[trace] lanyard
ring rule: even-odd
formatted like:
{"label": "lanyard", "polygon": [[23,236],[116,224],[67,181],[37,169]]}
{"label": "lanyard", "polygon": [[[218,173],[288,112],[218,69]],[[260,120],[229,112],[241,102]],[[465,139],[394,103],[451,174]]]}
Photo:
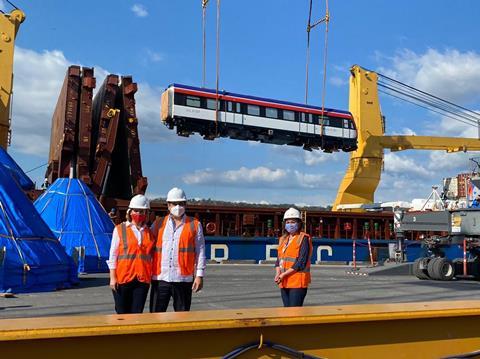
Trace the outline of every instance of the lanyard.
{"label": "lanyard", "polygon": [[293,236],[289,235],[287,241],[287,242],[283,248],[282,250],[282,254],[284,254],[286,251],[288,247],[291,243],[293,240],[295,236],[291,237]]}

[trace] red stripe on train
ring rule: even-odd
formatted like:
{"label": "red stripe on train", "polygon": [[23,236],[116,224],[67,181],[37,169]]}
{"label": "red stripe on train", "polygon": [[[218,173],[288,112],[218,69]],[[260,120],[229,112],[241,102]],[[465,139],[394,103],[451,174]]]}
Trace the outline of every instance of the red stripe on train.
{"label": "red stripe on train", "polygon": [[[246,98],[219,94],[219,99],[225,100],[236,101],[241,100],[242,104],[243,103],[258,105],[268,105],[268,107],[272,107],[289,110],[296,111],[300,110],[304,112],[321,115],[323,111],[303,107],[280,104],[274,102],[270,102],[250,99]],[[179,88],[174,88],[175,92],[192,95],[199,95],[210,98],[215,99],[217,95],[207,92],[199,91],[195,90]],[[351,115],[341,113],[325,111],[326,115],[352,120],[353,119]]]}

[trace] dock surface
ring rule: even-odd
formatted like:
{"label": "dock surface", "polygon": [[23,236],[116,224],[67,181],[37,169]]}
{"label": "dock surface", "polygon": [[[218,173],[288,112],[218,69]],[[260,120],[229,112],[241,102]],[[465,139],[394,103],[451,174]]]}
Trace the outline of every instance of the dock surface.
{"label": "dock surface", "polygon": [[[312,266],[312,283],[305,301],[305,306],[389,303],[467,300],[480,300],[480,282],[463,280],[446,282],[436,281],[422,281],[413,276],[405,275],[383,276],[357,276],[347,275],[348,266]],[[199,293],[193,295],[192,310],[212,310],[246,308],[277,307],[282,306],[279,290],[273,282],[273,269],[271,265],[220,264],[208,266],[206,274],[204,289]],[[113,299],[108,284],[108,274],[89,274],[81,277],[80,285],[72,289],[43,293],[18,294],[11,298],[0,297],[0,318],[40,317],[44,316],[114,314]],[[148,312],[148,298],[145,311]],[[169,311],[173,311],[170,304]]]}

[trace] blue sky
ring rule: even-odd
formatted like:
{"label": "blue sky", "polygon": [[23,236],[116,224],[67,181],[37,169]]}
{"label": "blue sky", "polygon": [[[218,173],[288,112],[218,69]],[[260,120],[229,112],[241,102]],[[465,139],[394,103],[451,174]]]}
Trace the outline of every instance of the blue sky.
{"label": "blue sky", "polygon": [[[148,196],[163,196],[173,186],[183,187],[189,197],[255,202],[325,205],[332,203],[348,162],[348,155],[343,153],[306,152],[301,149],[222,139],[207,142],[196,136],[181,139],[161,124],[159,117],[161,91],[169,84],[175,82],[199,86],[202,80],[201,0],[159,1],[31,1],[17,0],[15,4],[26,12],[27,19],[19,31],[15,61],[15,91],[13,115],[13,142],[10,152],[25,170],[47,162],[51,117],[67,66],[72,63],[95,67],[98,85],[107,72],[132,75],[139,86],[137,101],[144,174],[149,178]],[[348,110],[348,70],[353,63],[376,70],[475,110],[480,109],[480,45],[478,41],[480,5],[478,1],[376,1],[330,0],[331,20],[330,24],[326,100],[326,107]],[[222,0],[221,12],[220,88],[229,91],[298,102],[304,101],[306,30],[309,0],[253,0],[235,1]],[[441,178],[469,169],[468,158],[475,154],[410,151],[386,155],[382,181],[376,195],[377,200],[405,200],[428,196],[432,184],[440,183]],[[387,119],[387,133],[476,137],[476,130],[386,97],[381,97],[382,110]],[[310,103],[320,104],[322,96],[324,27],[319,27],[311,34]],[[207,12],[207,86],[215,87],[215,30],[216,2],[211,0]],[[314,19],[324,17],[325,1],[314,1]],[[34,180],[41,184],[45,167],[30,173]],[[0,0],[0,6],[8,10],[8,5]]]}

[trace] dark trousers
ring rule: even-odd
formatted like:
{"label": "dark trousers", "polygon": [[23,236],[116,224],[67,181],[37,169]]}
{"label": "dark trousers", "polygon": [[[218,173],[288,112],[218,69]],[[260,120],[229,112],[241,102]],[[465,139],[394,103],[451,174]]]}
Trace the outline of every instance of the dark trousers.
{"label": "dark trousers", "polygon": [[119,284],[116,290],[112,290],[115,303],[115,310],[117,314],[142,313],[144,308],[149,288],[149,284],[141,282],[137,280],[132,281],[124,284]]}
{"label": "dark trousers", "polygon": [[303,306],[303,304],[307,291],[308,288],[281,288],[281,295],[284,306],[285,307],[294,307],[299,306],[299,307]]}
{"label": "dark trousers", "polygon": [[191,306],[192,292],[192,286],[193,282],[171,282],[152,280],[150,296],[150,312],[166,312],[169,304],[170,298],[173,297],[173,307],[175,312],[180,311],[189,311]]}

